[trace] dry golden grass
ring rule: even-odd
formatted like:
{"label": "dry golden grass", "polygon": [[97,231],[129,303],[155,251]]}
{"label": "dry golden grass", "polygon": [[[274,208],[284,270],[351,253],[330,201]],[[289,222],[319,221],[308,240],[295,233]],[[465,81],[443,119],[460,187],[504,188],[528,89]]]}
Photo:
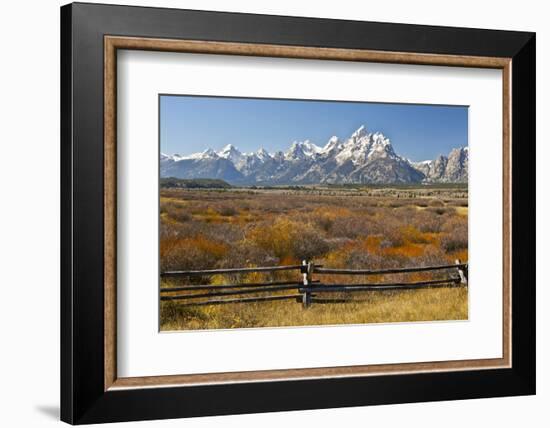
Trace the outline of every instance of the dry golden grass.
{"label": "dry golden grass", "polygon": [[161,330],[216,329],[296,326],[404,322],[447,320],[466,320],[468,316],[468,295],[466,287],[392,292],[365,292],[361,299],[367,301],[358,303],[314,304],[309,309],[303,309],[301,304],[292,301],[230,304],[204,307],[185,307],[172,302],[162,302],[162,311]]}
{"label": "dry golden grass", "polygon": [[[161,190],[161,231],[160,254],[161,270],[207,269],[297,264],[306,258],[326,267],[359,269],[379,269],[454,263],[455,259],[468,260],[468,223],[467,192],[463,189],[356,189],[346,190],[312,188],[308,189]],[[186,307],[176,302],[163,302],[161,306],[161,329],[166,330],[390,322],[467,319],[467,288],[361,293],[355,296],[368,301],[359,303],[317,304],[306,310],[293,301],[251,303],[196,307]],[[297,272],[283,272],[275,274],[220,275],[190,280],[181,279],[164,282],[163,286],[182,285],[186,283],[219,285],[223,284],[294,280]],[[385,276],[369,277],[370,282],[419,281],[440,278],[442,273]],[[364,283],[367,278],[324,275],[323,283]]]}

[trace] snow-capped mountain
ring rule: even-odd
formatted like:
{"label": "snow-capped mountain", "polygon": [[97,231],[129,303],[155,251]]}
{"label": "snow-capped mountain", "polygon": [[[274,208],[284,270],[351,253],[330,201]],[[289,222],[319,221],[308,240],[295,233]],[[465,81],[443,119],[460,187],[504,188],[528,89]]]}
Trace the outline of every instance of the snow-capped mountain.
{"label": "snow-capped mountain", "polygon": [[244,156],[243,155],[236,147],[231,144],[227,144],[221,151],[217,153],[219,157],[230,160],[234,165],[238,165],[244,160]]}
{"label": "snow-capped mountain", "polygon": [[377,184],[435,182],[467,182],[468,148],[454,149],[448,157],[442,156],[434,160],[419,162],[412,162],[398,155],[394,150],[389,139],[380,132],[369,133],[365,126],[361,126],[346,141],[334,136],[321,148],[310,141],[294,141],[286,152],[269,153],[262,148],[252,153],[243,153],[230,143],[218,152],[211,149],[185,156],[160,154],[160,167],[161,177],[193,178],[219,178],[236,185],[310,184],[372,183]]}
{"label": "snow-capped mountain", "polygon": [[222,157],[212,149],[208,149],[200,153],[196,153],[188,156],[175,155],[169,156],[161,153],[160,160],[160,177],[195,178],[218,178],[230,182],[238,181],[242,178],[242,174],[238,171],[232,161]]}

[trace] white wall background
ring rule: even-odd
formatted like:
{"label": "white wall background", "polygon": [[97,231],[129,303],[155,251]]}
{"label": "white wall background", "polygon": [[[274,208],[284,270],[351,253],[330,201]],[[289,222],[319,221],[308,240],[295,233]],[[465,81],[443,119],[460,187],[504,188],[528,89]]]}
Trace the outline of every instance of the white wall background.
{"label": "white wall background", "polygon": [[[28,1],[22,2],[4,2],[0,8],[0,26],[2,45],[2,65],[0,69],[0,178],[1,199],[0,220],[0,324],[1,328],[0,377],[0,422],[7,427],[41,427],[58,425],[59,387],[59,69],[59,7],[63,2],[56,0]],[[550,156],[548,117],[549,76],[550,28],[547,21],[549,15],[544,2],[532,0],[515,1],[497,0],[482,2],[475,0],[447,3],[434,0],[390,0],[383,2],[360,2],[355,0],[319,1],[272,0],[263,2],[240,0],[173,0],[119,1],[127,4],[378,21],[537,31],[537,170],[538,267],[544,266],[550,256],[545,240],[550,239],[549,225],[542,219],[550,217],[550,167],[543,165]],[[145,422],[141,426],[233,427],[328,426],[357,426],[456,427],[492,425],[500,427],[547,426],[549,418],[546,407],[550,404],[550,369],[548,365],[550,346],[550,318],[544,304],[549,298],[550,276],[539,268],[537,275],[538,396],[341,409]]]}

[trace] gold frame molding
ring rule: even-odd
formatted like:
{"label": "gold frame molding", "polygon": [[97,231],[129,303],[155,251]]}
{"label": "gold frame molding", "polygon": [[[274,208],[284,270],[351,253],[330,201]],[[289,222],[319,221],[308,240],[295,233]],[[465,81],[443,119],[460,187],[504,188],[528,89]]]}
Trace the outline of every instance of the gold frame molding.
{"label": "gold frame molding", "polygon": [[[511,144],[511,58],[427,54],[293,46],[147,38],[104,36],[104,390],[151,387],[186,386],[209,384],[345,377],[357,377],[375,375],[505,368],[511,367],[511,209],[511,185],[512,181]],[[139,377],[117,378],[116,357],[116,196],[117,183],[116,156],[116,123],[117,49],[271,57],[407,64],[467,67],[501,69],[503,85],[503,268],[503,358],[449,361],[293,369]]]}

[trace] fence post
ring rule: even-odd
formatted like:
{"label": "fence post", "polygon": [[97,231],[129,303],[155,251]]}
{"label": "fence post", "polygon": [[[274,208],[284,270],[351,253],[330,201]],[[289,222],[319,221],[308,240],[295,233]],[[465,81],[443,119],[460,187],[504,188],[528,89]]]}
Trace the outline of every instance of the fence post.
{"label": "fence post", "polygon": [[[457,267],[457,270],[460,277],[460,283],[466,285],[468,282],[468,277],[467,268],[465,269],[462,267]],[[460,259],[456,259],[455,262],[455,264],[459,265],[461,264],[461,260]]]}
{"label": "fence post", "polygon": [[312,279],[313,268],[313,264],[309,261],[304,260],[302,261],[303,289],[302,302],[303,308],[308,308],[311,304],[311,293],[309,289]]}

